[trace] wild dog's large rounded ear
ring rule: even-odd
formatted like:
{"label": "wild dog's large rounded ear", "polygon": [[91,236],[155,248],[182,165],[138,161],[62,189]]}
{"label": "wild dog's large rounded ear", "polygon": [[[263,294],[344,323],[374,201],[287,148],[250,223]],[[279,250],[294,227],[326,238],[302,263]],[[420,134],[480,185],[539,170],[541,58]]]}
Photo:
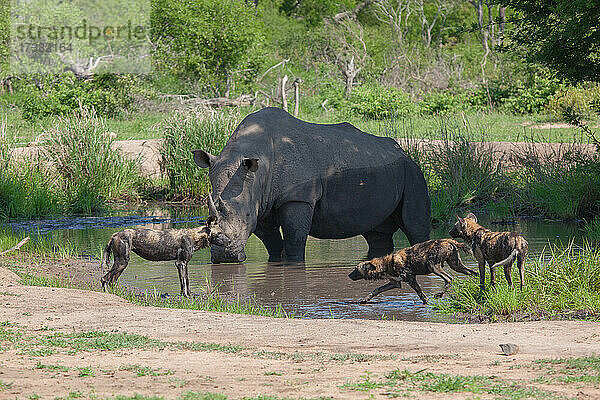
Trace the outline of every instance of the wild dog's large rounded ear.
{"label": "wild dog's large rounded ear", "polygon": [[464,219],[457,215],[456,214],[457,221],[462,225],[464,225]]}
{"label": "wild dog's large rounded ear", "polygon": [[208,168],[212,166],[216,157],[209,153],[205,151],[201,150],[192,150],[194,162],[200,167],[203,168]]}
{"label": "wild dog's large rounded ear", "polygon": [[371,271],[371,270],[375,270],[376,268],[372,263],[368,262],[365,264],[366,270]]}
{"label": "wild dog's large rounded ear", "polygon": [[248,171],[252,172],[256,172],[258,168],[258,159],[256,158],[243,158],[242,163],[243,167]]}
{"label": "wild dog's large rounded ear", "polygon": [[215,222],[216,224],[217,218],[217,217],[213,215],[212,215],[208,217],[206,221],[206,226],[210,228]]}
{"label": "wild dog's large rounded ear", "polygon": [[468,213],[466,217],[468,219],[472,220],[473,222],[477,222],[477,217],[472,213]]}

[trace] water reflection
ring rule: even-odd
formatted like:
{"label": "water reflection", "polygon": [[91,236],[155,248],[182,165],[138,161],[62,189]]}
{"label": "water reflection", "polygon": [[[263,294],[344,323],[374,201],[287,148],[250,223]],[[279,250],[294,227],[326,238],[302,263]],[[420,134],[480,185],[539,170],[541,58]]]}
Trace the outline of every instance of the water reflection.
{"label": "water reflection", "polygon": [[[247,260],[242,264],[211,264],[209,249],[198,250],[189,265],[191,290],[197,293],[206,288],[206,281],[219,292],[245,298],[254,298],[259,304],[274,306],[281,303],[287,311],[303,315],[309,318],[367,318],[374,319],[383,317],[410,320],[432,320],[440,317],[433,314],[430,308],[422,305],[416,293],[406,284],[399,290],[391,290],[375,298],[367,305],[357,302],[382,282],[352,281],[346,276],[367,253],[367,245],[362,237],[339,240],[321,240],[308,237],[305,265],[289,265],[267,262],[268,255],[263,245],[255,236],[251,236],[246,247]],[[13,228],[35,232],[48,236],[58,242],[70,241],[93,254],[99,254],[99,250],[106,244],[111,234],[127,226],[144,227],[158,229],[177,227],[196,226],[204,221],[205,210],[199,209],[160,208],[129,211],[106,217],[96,217],[13,223]],[[176,269],[173,262],[149,262],[133,254],[129,265],[121,277],[121,284],[145,290],[157,290],[174,295],[180,293]],[[517,223],[504,225],[491,223],[482,218],[483,225],[495,230],[512,230],[523,232],[530,244],[530,257],[536,257],[548,243],[565,243],[572,237],[578,238],[580,234],[578,225],[534,220],[521,220]],[[442,289],[444,283],[437,276],[417,277],[423,289],[431,297]],[[408,246],[408,242],[402,233],[398,232],[393,238],[396,249]],[[433,238],[448,237],[449,224],[438,228],[432,234]],[[474,258],[460,254],[467,266],[477,269]],[[455,273],[446,267],[447,271],[456,277]]]}

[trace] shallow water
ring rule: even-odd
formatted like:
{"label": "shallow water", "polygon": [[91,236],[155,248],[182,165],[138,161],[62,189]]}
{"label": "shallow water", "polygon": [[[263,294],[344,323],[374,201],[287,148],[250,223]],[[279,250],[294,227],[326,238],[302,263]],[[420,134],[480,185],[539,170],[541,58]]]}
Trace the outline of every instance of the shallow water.
{"label": "shallow water", "polygon": [[[383,293],[365,305],[357,303],[372,290],[385,282],[351,281],[346,275],[366,256],[367,246],[362,236],[340,240],[322,240],[309,237],[306,252],[306,262],[304,266],[267,263],[267,253],[262,243],[252,235],[246,247],[247,260],[242,264],[211,264],[209,249],[197,251],[189,265],[191,292],[200,293],[205,287],[208,278],[212,287],[217,286],[219,292],[247,298],[252,297],[259,305],[274,306],[281,303],[285,310],[310,318],[391,318],[416,321],[439,321],[445,318],[436,314],[427,306],[423,306],[417,295],[408,285]],[[114,213],[110,216],[15,222],[10,224],[15,229],[49,236],[57,243],[72,242],[89,254],[99,255],[111,234],[125,227],[142,227],[160,229],[175,227],[191,227],[203,223],[205,211],[200,209],[155,208]],[[484,219],[481,223],[493,230],[514,230],[524,234],[530,245],[529,258],[538,257],[549,243],[567,243],[570,238],[578,238],[580,234],[577,224],[550,222],[534,219],[522,219],[513,224],[497,224]],[[179,294],[179,282],[174,262],[148,262],[132,253],[130,264],[119,280],[126,286],[142,290],[155,290],[172,295]],[[417,278],[430,299],[443,288],[443,281],[434,275]],[[408,246],[408,242],[400,231],[393,237],[396,249]],[[438,227],[432,234],[432,238],[448,237],[449,225]],[[465,265],[478,270],[474,258],[461,253]],[[447,272],[460,279],[464,277],[446,267]],[[501,273],[497,279],[504,279]]]}

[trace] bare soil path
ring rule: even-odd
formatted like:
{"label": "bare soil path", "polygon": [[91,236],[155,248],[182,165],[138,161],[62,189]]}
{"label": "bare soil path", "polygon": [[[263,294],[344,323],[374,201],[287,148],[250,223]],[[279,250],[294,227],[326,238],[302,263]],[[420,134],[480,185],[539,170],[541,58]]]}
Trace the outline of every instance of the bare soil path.
{"label": "bare soil path", "polygon": [[[515,155],[534,152],[543,158],[552,159],[570,149],[590,153],[597,152],[596,147],[592,144],[548,143],[504,142],[472,142],[476,147],[486,151],[491,151],[497,160],[506,164],[513,164]],[[114,142],[114,146],[130,158],[140,158],[142,172],[146,175],[152,177],[159,177],[161,173],[160,164],[161,160],[160,149],[163,139],[148,139],[146,140],[123,140]],[[445,142],[438,140],[414,139],[407,139],[397,138],[398,143],[406,149],[416,146],[420,149],[426,151],[441,145]],[[15,148],[17,156],[26,157],[40,150],[38,146]]]}
{"label": "bare soil path", "polygon": [[[235,398],[262,395],[285,397],[386,398],[392,395],[408,395],[418,398],[474,398],[504,398],[499,390],[524,391],[532,395],[526,398],[546,398],[551,395],[587,399],[600,398],[598,383],[565,382],[555,370],[535,360],[600,355],[600,326],[597,322],[564,321],[482,324],[473,325],[390,321],[277,319],[254,316],[146,307],[131,304],[114,295],[84,290],[23,286],[15,274],[0,267],[0,399],[74,397],[112,398],[117,395],[153,395],[176,398],[187,392],[216,392]],[[443,374],[472,377],[487,382],[482,389],[476,386],[450,393],[434,385],[454,379]],[[514,356],[500,355],[499,343],[519,344],[520,351]],[[578,371],[585,377],[594,369]],[[142,335],[147,341],[123,333]]]}

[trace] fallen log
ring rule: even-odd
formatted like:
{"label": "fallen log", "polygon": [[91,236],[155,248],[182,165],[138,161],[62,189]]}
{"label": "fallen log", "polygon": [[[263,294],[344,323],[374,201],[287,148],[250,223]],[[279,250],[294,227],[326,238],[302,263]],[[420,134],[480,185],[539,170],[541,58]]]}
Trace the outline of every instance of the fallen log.
{"label": "fallen log", "polygon": [[30,237],[28,236],[23,239],[16,245],[9,249],[2,252],[0,252],[0,256],[4,255],[10,252],[17,250],[29,241]]}

